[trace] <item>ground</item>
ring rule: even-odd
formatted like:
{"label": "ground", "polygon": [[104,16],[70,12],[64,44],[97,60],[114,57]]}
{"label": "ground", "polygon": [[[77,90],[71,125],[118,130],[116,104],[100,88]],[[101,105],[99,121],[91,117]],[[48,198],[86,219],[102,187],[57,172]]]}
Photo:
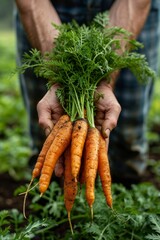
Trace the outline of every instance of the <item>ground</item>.
{"label": "ground", "polygon": [[14,191],[19,187],[24,184],[25,184],[25,181],[17,181],[12,178],[8,173],[2,173],[4,174],[0,174],[0,182],[2,183],[0,189],[0,210],[9,209],[15,208],[21,211],[22,211],[22,206],[23,196],[14,196]]}

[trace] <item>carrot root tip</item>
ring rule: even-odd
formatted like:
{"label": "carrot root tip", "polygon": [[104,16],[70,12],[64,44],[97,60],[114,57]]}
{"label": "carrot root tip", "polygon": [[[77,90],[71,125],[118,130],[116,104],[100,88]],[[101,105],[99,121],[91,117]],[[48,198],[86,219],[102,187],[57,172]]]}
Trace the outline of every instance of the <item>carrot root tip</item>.
{"label": "carrot root tip", "polygon": [[68,219],[71,231],[72,235],[74,234],[72,224],[71,222],[70,211],[68,211]]}
{"label": "carrot root tip", "polygon": [[91,204],[90,208],[91,218],[91,223],[93,220],[93,206]]}
{"label": "carrot root tip", "polygon": [[40,193],[40,199],[43,195],[43,193]]}
{"label": "carrot root tip", "polygon": [[33,182],[34,178],[32,178],[28,186],[24,196],[23,205],[23,215],[25,219],[27,218],[26,215],[26,202],[28,193],[30,190],[30,188]]}

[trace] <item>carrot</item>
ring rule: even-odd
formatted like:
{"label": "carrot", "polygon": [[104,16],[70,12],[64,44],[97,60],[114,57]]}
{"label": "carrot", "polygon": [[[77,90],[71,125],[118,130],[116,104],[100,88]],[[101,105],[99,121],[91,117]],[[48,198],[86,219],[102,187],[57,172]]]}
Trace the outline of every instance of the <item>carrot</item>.
{"label": "carrot", "polygon": [[76,181],[74,181],[74,178],[71,173],[71,154],[70,147],[68,147],[65,152],[65,162],[64,179],[64,197],[65,207],[67,211],[68,217],[69,222],[71,231],[73,235],[73,231],[70,215],[74,202],[74,201],[76,197],[78,186]]}
{"label": "carrot", "polygon": [[36,163],[32,173],[32,179],[33,179],[39,176],[41,172],[45,158],[46,154],[47,154],[48,150],[52,143],[54,138],[56,135],[58,131],[63,125],[63,124],[69,120],[69,116],[67,115],[62,115],[57,122],[53,128],[51,132],[46,139],[44,143],[40,153],[39,155]]}
{"label": "carrot", "polygon": [[57,133],[59,128],[61,128],[64,123],[69,120],[69,116],[67,115],[62,115],[57,122],[53,128],[51,132],[46,139],[38,156],[36,163],[32,172],[32,177],[30,182],[25,193],[23,203],[23,214],[26,219],[25,209],[26,201],[28,193],[31,189],[30,188],[35,178],[36,178],[40,175],[47,152],[52,143],[54,138]]}
{"label": "carrot", "polygon": [[77,176],[78,176],[81,164],[81,160],[83,152],[83,150],[87,134],[88,128],[88,124],[86,120],[82,118],[75,121],[73,128],[72,134],[71,145],[71,171],[74,178],[77,182]]}
{"label": "carrot", "polygon": [[111,178],[109,162],[107,154],[107,151],[105,139],[103,138],[101,134],[100,135],[100,140],[99,155],[98,164],[98,170],[100,177],[104,194],[106,199],[106,201],[109,207],[112,207],[112,201],[111,184]]}
{"label": "carrot", "polygon": [[56,135],[47,153],[45,159],[42,169],[41,174],[39,181],[39,189],[42,195],[45,191],[46,191],[49,185],[55,166],[56,163],[59,158],[63,153],[69,144],[70,144],[72,131],[72,123],[69,119],[69,121],[65,122]]}
{"label": "carrot", "polygon": [[90,127],[88,131],[87,137],[85,145],[86,149],[85,155],[86,167],[85,171],[86,183],[86,199],[89,206],[91,210],[91,216],[93,219],[93,204],[95,199],[95,195],[94,191],[95,181],[97,173],[98,165],[98,160],[99,142],[99,133],[98,129],[94,128],[95,127]]}

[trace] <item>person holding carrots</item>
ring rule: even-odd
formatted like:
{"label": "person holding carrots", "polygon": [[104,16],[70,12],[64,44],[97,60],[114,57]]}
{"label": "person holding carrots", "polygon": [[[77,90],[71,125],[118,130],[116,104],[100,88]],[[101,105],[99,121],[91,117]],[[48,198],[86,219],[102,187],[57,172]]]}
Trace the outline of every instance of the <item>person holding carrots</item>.
{"label": "person holding carrots", "polygon": [[[53,40],[58,34],[51,24],[53,22],[59,24],[72,21],[73,18],[80,24],[89,24],[96,14],[100,12],[109,11],[110,26],[120,26],[131,32],[133,38],[137,39],[144,44],[144,48],[139,51],[146,56],[150,66],[156,71],[158,67],[158,46],[160,34],[160,30],[159,26],[160,20],[160,8],[158,0],[137,0],[133,1],[129,0],[110,0],[106,1],[102,0],[95,1],[93,0],[79,1],[33,0],[15,0],[17,10],[15,14],[16,19],[18,64],[21,64],[24,52],[28,52],[32,48],[37,48],[43,53],[52,49],[53,45]],[[109,150],[109,155],[111,163],[111,170],[113,181],[116,176],[117,180],[123,182],[127,181],[133,183],[138,182],[146,169],[146,162],[148,155],[148,148],[145,134],[146,130],[146,119],[150,104],[154,85],[152,81],[145,85],[140,85],[131,72],[127,69],[123,69],[122,71],[113,75],[111,85],[102,80],[98,87],[98,91],[105,95],[100,100],[97,105],[96,124],[110,145]],[[37,79],[31,70],[27,70],[24,74],[20,75],[20,83],[25,105],[28,113],[30,126],[30,133],[32,141],[32,149],[38,154],[42,146],[45,136],[43,134],[48,135],[59,118],[64,113],[56,97],[55,92],[59,86],[55,84],[47,91],[45,79],[39,78]]]}

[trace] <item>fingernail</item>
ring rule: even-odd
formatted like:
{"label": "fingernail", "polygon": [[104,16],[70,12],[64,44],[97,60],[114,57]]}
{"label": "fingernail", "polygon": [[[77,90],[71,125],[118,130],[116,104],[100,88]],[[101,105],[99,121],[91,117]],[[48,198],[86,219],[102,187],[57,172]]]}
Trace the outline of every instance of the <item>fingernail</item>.
{"label": "fingernail", "polygon": [[110,129],[107,129],[103,131],[103,135],[105,138],[109,138],[110,133]]}
{"label": "fingernail", "polygon": [[45,130],[45,135],[48,136],[50,134],[51,130],[48,126]]}

